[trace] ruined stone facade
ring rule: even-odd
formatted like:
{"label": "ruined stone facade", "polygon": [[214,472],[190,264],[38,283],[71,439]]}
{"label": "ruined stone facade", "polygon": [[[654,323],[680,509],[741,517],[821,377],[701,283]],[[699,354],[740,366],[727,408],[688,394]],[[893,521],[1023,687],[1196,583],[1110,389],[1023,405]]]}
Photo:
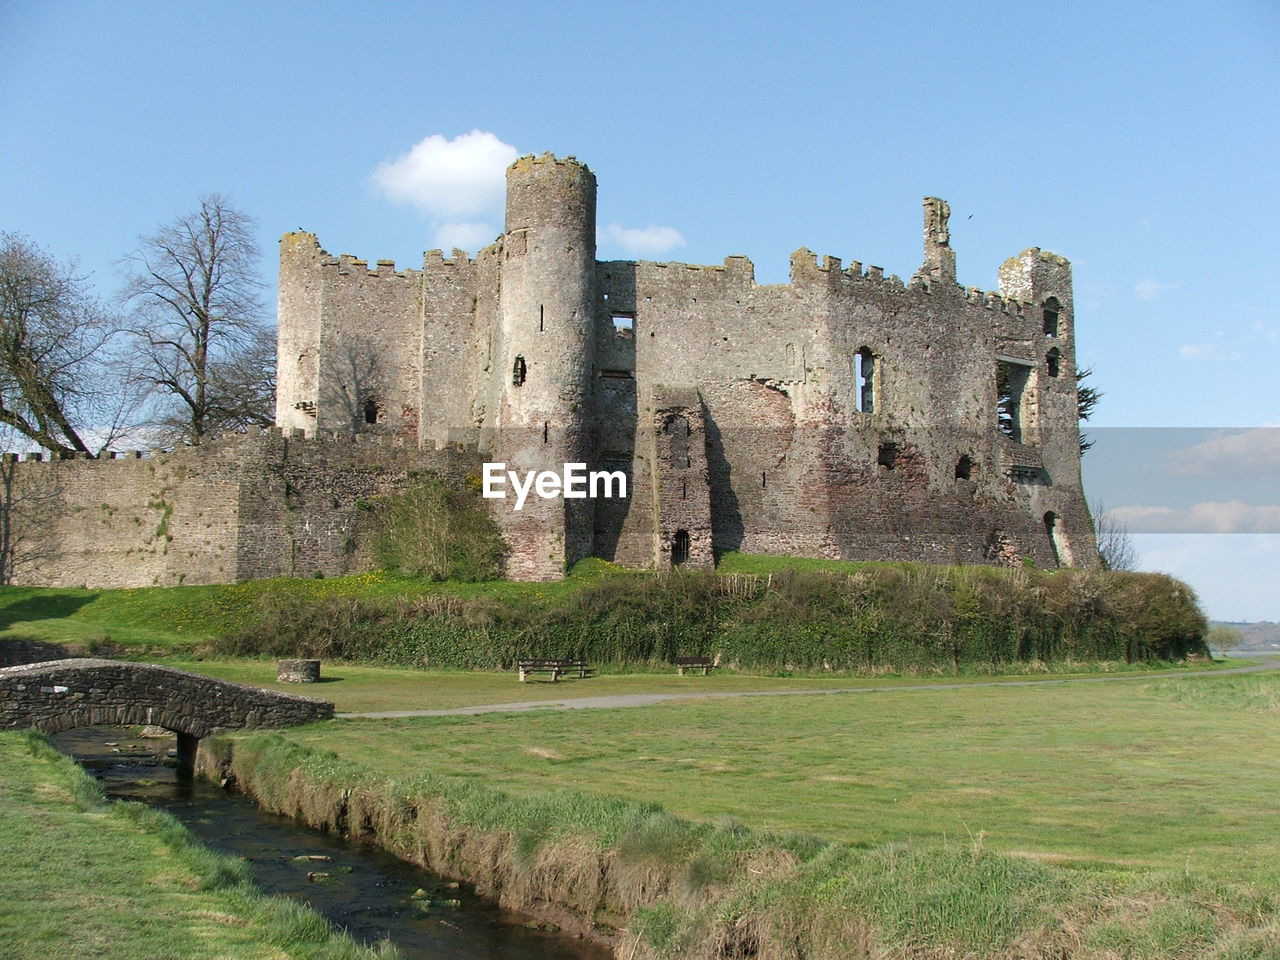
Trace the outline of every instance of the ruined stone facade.
{"label": "ruined stone facade", "polygon": [[508,573],[521,580],[555,578],[574,560],[593,554],[634,567],[711,564],[724,551],[953,563],[1097,565],[1098,557],[1080,480],[1071,269],[1066,259],[1033,247],[1003,263],[998,293],[959,286],[943,200],[924,200],[924,262],[910,282],[802,249],[793,254],[789,284],[757,285],[750,260],[733,255],[717,266],[595,259],[595,177],[581,162],[546,156],[521,158],[508,169],[506,231],[479,254],[427,252],[421,271],[327,254],[311,233],[289,233],[281,241],[278,423],[289,432],[381,435],[410,448],[433,452],[463,443],[515,470],[559,470],[566,461],[628,473],[627,499],[566,500],[494,501],[512,550]]}

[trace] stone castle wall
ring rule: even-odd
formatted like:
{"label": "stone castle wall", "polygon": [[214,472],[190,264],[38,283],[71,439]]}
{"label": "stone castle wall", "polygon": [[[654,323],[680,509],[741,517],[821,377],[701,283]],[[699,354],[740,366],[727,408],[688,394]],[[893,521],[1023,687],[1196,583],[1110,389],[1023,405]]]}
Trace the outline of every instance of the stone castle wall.
{"label": "stone castle wall", "polygon": [[518,470],[560,470],[567,461],[627,474],[630,496],[618,500],[491,502],[510,546],[508,575],[521,579],[554,579],[580,556],[595,554],[639,569],[710,563],[725,551],[953,563],[1098,564],[1097,552],[1080,479],[1071,270],[1066,259],[1031,247],[1000,266],[998,293],[959,286],[943,200],[925,198],[923,265],[907,283],[874,267],[796,251],[787,284],[758,285],[750,259],[732,255],[716,266],[595,259],[595,175],[574,158],[523,157],[509,168],[505,232],[475,256],[429,250],[419,271],[327,253],[312,233],[288,233],[281,240],[277,431],[139,459],[11,464],[16,493],[14,578],[31,583],[122,585],[220,582],[278,575],[338,574],[368,567],[368,523],[356,503],[399,487],[416,470],[478,474],[483,460],[499,460]]}
{"label": "stone castle wall", "polygon": [[[370,299],[367,291],[394,271],[336,271],[348,258],[330,258],[309,235],[287,235],[281,247],[281,411],[318,404],[320,421],[331,415],[321,394],[300,392],[305,367],[284,347],[295,328],[346,331],[393,326],[384,365],[420,376],[417,400],[397,394],[422,441],[476,440],[489,457],[554,471],[568,458],[628,472],[630,497],[575,514],[572,503],[533,503],[518,515],[501,501],[495,506],[511,540],[514,577],[552,577],[588,551],[636,567],[668,566],[677,535],[700,557],[706,531],[713,557],[729,550],[852,558],[970,562],[1097,563],[1092,529],[1080,484],[1070,264],[1032,247],[1001,266],[999,293],[959,286],[944,201],[925,199],[923,265],[907,284],[879,269],[796,251],[788,284],[757,285],[750,260],[734,255],[718,266],[594,260],[594,177],[580,162],[547,156],[522,158],[509,169],[507,221],[503,236],[476,256],[427,254],[422,273],[393,274],[420,287],[421,314],[413,331],[405,330],[413,297]],[[1017,439],[998,428],[998,385],[1011,371],[1018,386]],[[699,454],[677,470],[670,454],[669,420],[678,414]],[[353,290],[315,299],[316,272]],[[307,266],[296,283],[299,245]]]}
{"label": "stone castle wall", "polygon": [[32,585],[110,587],[222,583],[277,576],[341,575],[370,569],[373,522],[369,499],[402,489],[414,476],[430,471],[456,482],[480,469],[475,450],[426,450],[362,437],[362,441],[308,438],[279,429],[251,435],[212,440],[199,447],[105,460],[9,461],[4,466],[10,479],[14,582]]}

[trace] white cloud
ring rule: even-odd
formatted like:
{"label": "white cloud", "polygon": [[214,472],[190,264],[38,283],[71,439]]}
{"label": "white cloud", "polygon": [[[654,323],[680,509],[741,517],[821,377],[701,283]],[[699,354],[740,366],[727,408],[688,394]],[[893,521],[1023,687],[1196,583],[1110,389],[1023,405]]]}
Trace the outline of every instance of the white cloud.
{"label": "white cloud", "polygon": [[1236,473],[1280,472],[1280,430],[1271,426],[1233,432],[1222,432],[1192,446],[1176,452],[1169,471],[1181,476],[1199,476]]}
{"label": "white cloud", "polygon": [[1147,277],[1135,284],[1134,291],[1139,300],[1152,300],[1166,292],[1180,288],[1181,283],[1164,283],[1157,280],[1153,277]]}
{"label": "white cloud", "polygon": [[478,250],[494,242],[502,230],[488,223],[480,222],[452,222],[439,225],[435,231],[435,245],[446,252],[454,247],[469,251]]}
{"label": "white cloud", "polygon": [[611,223],[601,231],[601,238],[617,246],[625,252],[634,256],[654,256],[686,245],[685,239],[676,228],[651,225],[644,228],[625,228],[616,223]]}
{"label": "white cloud", "polygon": [[416,144],[403,156],[379,164],[372,176],[374,183],[389,199],[414,205],[437,221],[453,221],[490,216],[501,208],[505,189],[505,170],[518,156],[517,148],[502,141],[492,133],[475,130],[450,140],[439,134],[430,135]]}
{"label": "white cloud", "polygon": [[1106,516],[1121,523],[1132,533],[1280,533],[1280,506],[1247,504],[1238,500],[1222,502],[1202,502],[1185,509],[1147,506],[1123,506],[1108,510]]}

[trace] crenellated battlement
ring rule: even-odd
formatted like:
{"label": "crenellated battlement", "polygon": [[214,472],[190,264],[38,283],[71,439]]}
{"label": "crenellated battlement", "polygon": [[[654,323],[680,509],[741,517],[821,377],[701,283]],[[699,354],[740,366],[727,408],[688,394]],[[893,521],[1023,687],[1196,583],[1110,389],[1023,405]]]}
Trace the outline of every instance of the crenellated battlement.
{"label": "crenellated battlement", "polygon": [[533,154],[522,156],[512,163],[509,169],[517,171],[526,171],[532,168],[551,166],[563,168],[580,170],[587,173],[591,172],[589,167],[572,155],[558,157],[548,151],[538,155]]}

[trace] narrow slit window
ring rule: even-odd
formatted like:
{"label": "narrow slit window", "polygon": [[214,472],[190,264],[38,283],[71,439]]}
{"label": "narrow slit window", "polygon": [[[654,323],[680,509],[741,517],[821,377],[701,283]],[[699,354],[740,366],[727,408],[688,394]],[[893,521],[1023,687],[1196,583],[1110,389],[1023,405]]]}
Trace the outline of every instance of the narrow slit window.
{"label": "narrow slit window", "polygon": [[543,442],[544,444],[548,443],[549,433],[549,422],[544,422],[543,431]]}
{"label": "narrow slit window", "polygon": [[869,348],[863,347],[854,356],[855,390],[855,409],[862,413],[874,413],[874,406],[876,363],[874,355]]}
{"label": "narrow slit window", "polygon": [[539,332],[544,332],[545,310],[544,304],[539,306]]}
{"label": "narrow slit window", "polygon": [[523,355],[518,355],[515,359],[513,367],[512,380],[513,385],[518,387],[525,384],[527,377],[527,365]]}

